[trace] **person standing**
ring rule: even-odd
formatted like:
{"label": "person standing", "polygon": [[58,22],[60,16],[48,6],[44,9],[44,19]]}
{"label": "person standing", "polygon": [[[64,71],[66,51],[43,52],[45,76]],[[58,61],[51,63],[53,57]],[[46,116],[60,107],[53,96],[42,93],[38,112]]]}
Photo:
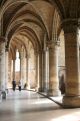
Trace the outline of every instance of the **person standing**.
{"label": "person standing", "polygon": [[16,87],[16,82],[13,78],[12,84],[13,88],[13,91],[15,91]]}
{"label": "person standing", "polygon": [[20,80],[18,85],[19,91],[21,91],[21,84]]}

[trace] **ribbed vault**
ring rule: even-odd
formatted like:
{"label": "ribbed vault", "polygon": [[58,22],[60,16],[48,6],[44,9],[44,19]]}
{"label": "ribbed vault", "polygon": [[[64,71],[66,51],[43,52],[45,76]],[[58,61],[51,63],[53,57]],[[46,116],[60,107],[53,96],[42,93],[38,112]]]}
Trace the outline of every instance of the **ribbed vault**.
{"label": "ribbed vault", "polygon": [[[55,10],[55,6],[54,8],[53,5],[51,5],[50,1],[42,0],[37,1],[37,0],[32,1],[20,0],[15,1],[9,0],[5,1],[2,1],[1,8],[2,8],[1,15],[1,20],[4,24],[0,27],[2,27],[2,31],[1,33],[3,37],[4,35],[6,39],[7,37],[7,48],[10,47],[11,47],[11,50],[17,46],[15,45],[19,45],[19,49],[21,45],[26,45],[26,41],[25,43],[24,39],[21,39],[21,34],[23,38],[24,37],[25,37],[29,39],[33,45],[34,49],[39,50],[37,49],[41,50],[43,48],[44,38],[44,34],[46,33],[48,42],[52,37],[52,30],[53,18]],[[44,6],[45,4],[45,8]],[[9,44],[10,42],[10,46]]]}
{"label": "ribbed vault", "polygon": [[[61,22],[62,21],[66,19],[74,19],[74,18],[78,20],[78,19],[80,15],[79,11],[80,9],[80,1],[78,0],[75,1],[75,0],[54,0],[17,0],[4,0],[0,1],[1,10],[0,12],[1,14],[0,19],[3,24],[1,24],[1,35],[7,38],[6,46],[9,47],[10,47],[11,44],[11,48],[13,47],[14,49],[15,45],[19,44],[19,46],[24,45],[27,43],[23,41],[25,40],[20,38],[22,37],[20,36],[28,38],[31,42],[34,48],[34,49],[39,50],[37,49],[41,50],[43,48],[44,38],[45,33],[46,33],[47,39],[46,41],[51,41],[49,40],[55,39],[57,42],[57,37],[59,34],[61,30],[60,26]],[[13,40],[16,42],[11,42],[9,42]],[[45,8],[44,6],[45,4]],[[10,45],[8,44],[10,43]],[[18,39],[15,39],[16,38]]]}

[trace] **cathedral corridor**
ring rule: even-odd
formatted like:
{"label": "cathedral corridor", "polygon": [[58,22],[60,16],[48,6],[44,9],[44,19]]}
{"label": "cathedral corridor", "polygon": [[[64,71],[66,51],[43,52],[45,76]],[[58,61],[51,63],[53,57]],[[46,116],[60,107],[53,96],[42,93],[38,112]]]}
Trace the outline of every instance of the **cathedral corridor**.
{"label": "cathedral corridor", "polygon": [[14,93],[12,90],[9,90],[8,94],[7,95],[7,99],[0,102],[0,121],[68,121],[66,120],[71,121],[80,121],[80,110],[79,108],[67,109],[63,109],[58,105],[50,100],[35,92],[29,91],[24,91],[23,89],[20,93],[17,89]]}

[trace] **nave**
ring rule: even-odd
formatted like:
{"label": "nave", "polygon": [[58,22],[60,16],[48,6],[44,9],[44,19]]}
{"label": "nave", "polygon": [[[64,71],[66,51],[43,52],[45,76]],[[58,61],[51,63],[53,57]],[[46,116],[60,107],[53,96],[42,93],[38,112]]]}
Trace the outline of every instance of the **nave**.
{"label": "nave", "polygon": [[[6,100],[0,101],[1,105],[0,103],[0,121],[68,121],[66,120],[71,121],[80,121],[80,109],[78,108],[68,109],[64,109],[58,105],[56,103],[41,95],[36,92],[23,90],[20,93],[17,89],[14,93],[12,90],[8,90],[10,91],[8,92]],[[56,96],[55,99],[57,99]]]}

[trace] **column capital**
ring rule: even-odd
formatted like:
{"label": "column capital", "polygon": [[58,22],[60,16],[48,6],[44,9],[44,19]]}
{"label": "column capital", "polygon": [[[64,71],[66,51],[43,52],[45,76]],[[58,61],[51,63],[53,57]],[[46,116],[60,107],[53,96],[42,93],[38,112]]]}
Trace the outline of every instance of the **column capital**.
{"label": "column capital", "polygon": [[56,46],[55,42],[49,41],[47,43],[47,47],[50,49],[52,49],[56,47]]}
{"label": "column capital", "polygon": [[77,32],[78,22],[78,20],[76,19],[67,19],[63,20],[61,25],[64,31],[64,33],[73,33]]}

